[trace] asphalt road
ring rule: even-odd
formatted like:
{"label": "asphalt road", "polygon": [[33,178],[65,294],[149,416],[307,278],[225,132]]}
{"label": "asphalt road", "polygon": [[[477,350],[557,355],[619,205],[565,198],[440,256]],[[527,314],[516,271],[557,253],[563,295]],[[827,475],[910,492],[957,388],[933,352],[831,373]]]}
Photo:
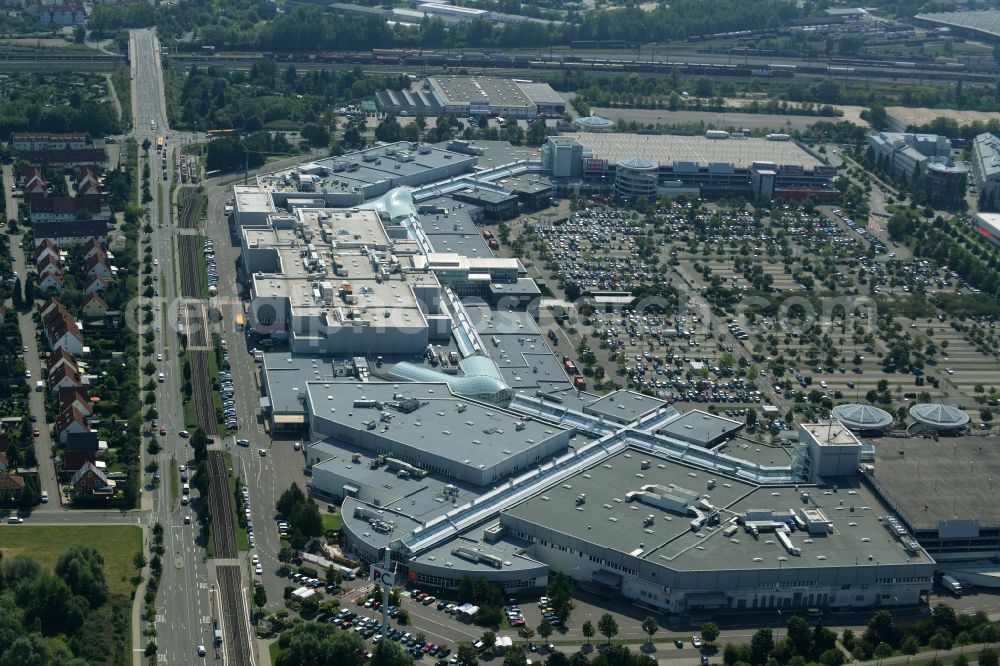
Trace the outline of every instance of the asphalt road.
{"label": "asphalt road", "polygon": [[[155,353],[163,355],[157,371],[165,373],[165,381],[156,388],[159,423],[167,429],[164,437],[153,431],[163,448],[157,456],[163,480],[143,502],[143,508],[151,509],[150,524],[160,521],[164,528],[165,550],[163,575],[157,600],[156,628],[160,663],[191,664],[206,661],[197,657],[197,645],[211,646],[213,626],[210,578],[204,559],[204,541],[194,521],[196,506],[181,506],[178,499],[171,496],[170,467],[191,462],[191,448],[176,434],[185,428],[181,401],[181,369],[177,354],[179,345],[175,332],[178,283],[174,263],[173,238],[177,230],[170,226],[169,205],[171,168],[167,168],[167,179],[162,179],[158,153],[152,148],[147,156],[140,155],[140,160],[149,159],[154,200],[146,209],[154,231],[151,237],[159,297],[152,300],[161,307],[152,325],[155,333]],[[139,142],[148,137],[154,145],[157,134],[167,136],[168,163],[177,143],[167,125],[158,40],[151,30],[136,30],[131,33],[133,136]],[[184,516],[192,516],[192,525],[184,524]]]}
{"label": "asphalt road", "polygon": [[[35,451],[38,464],[38,473],[42,490],[48,492],[49,503],[39,505],[33,510],[33,514],[59,511],[63,510],[52,454],[53,444],[51,435],[53,424],[46,423],[44,401],[49,389],[40,392],[35,390],[35,381],[44,380],[47,376],[45,360],[49,351],[43,340],[39,338],[33,316],[34,307],[28,311],[17,314],[22,344],[27,349],[23,351],[25,367],[32,375],[23,379],[29,386],[28,405],[30,415],[37,417],[38,421],[34,425],[39,431],[39,436],[35,438]],[[24,277],[29,270],[34,270],[33,255],[21,250],[22,235],[20,232],[9,237],[12,260],[12,269],[21,280],[23,285]],[[7,177],[9,167],[4,166],[4,184],[11,182]]]}

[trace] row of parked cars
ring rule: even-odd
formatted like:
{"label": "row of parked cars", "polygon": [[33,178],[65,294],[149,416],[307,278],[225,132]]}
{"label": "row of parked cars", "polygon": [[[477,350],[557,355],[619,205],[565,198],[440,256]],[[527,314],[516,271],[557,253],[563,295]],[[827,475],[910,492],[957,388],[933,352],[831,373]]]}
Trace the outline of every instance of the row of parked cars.
{"label": "row of parked cars", "polygon": [[234,386],[231,374],[227,371],[219,371],[220,392],[223,404],[223,412],[226,427],[231,430],[235,430],[239,427],[238,414],[235,406],[234,393]]}
{"label": "row of parked cars", "polygon": [[[242,489],[243,504],[245,512],[246,522],[246,527],[248,535],[248,543],[251,548],[255,547],[255,542],[254,529],[252,519],[251,506],[248,488],[244,486]],[[259,563],[255,561],[255,572],[257,576],[262,575],[262,569]],[[255,560],[258,557],[254,555]]]}
{"label": "row of parked cars", "polygon": [[[317,618],[318,621],[326,621],[346,631],[353,630],[362,637],[376,643],[383,639],[381,622],[377,619],[364,616],[343,607],[335,616]],[[426,655],[440,657],[436,666],[446,666],[450,663],[458,663],[456,658],[449,662],[446,658],[450,653],[450,649],[445,646],[439,646],[430,641],[420,641],[415,635],[400,628],[390,630],[384,637],[388,640],[398,641],[411,656],[419,659]]]}
{"label": "row of parked cars", "polygon": [[218,277],[215,259],[214,248],[214,244],[212,240],[208,239],[204,241],[204,254],[208,276],[208,282],[210,287],[218,287]]}

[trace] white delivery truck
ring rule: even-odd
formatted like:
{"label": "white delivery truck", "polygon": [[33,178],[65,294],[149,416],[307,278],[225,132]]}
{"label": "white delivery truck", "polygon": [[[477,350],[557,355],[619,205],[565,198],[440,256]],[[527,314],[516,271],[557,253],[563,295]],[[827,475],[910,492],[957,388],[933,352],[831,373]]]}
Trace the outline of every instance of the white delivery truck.
{"label": "white delivery truck", "polygon": [[941,577],[941,583],[943,587],[951,592],[958,597],[962,597],[963,589],[961,583],[953,577],[944,573]]}

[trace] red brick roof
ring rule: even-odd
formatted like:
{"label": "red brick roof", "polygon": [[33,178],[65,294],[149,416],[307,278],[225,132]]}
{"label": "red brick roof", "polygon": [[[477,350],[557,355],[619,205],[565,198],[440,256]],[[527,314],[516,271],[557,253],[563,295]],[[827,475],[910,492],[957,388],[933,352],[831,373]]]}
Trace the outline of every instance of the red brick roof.
{"label": "red brick roof", "polygon": [[7,474],[3,475],[0,475],[0,491],[20,492],[24,487],[25,483],[23,478],[15,474]]}

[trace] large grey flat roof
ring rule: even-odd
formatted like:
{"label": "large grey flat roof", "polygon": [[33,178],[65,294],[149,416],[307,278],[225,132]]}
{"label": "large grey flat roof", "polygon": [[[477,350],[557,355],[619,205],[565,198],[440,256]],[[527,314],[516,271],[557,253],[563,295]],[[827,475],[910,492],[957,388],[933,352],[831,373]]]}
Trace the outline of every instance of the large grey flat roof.
{"label": "large grey flat roof", "polygon": [[515,390],[528,390],[535,389],[550,390],[569,389],[573,386],[563,369],[561,361],[552,351],[534,319],[529,313],[521,311],[496,311],[484,306],[466,306],[470,318],[484,344],[484,350],[497,364],[506,383]]}
{"label": "large grey flat roof", "polygon": [[657,432],[670,437],[675,437],[705,445],[718,438],[737,431],[743,424],[734,420],[710,414],[700,410],[691,410],[672,420],[660,428]]}
{"label": "large grey flat roof", "polygon": [[312,380],[318,381],[331,380],[335,377],[334,371],[335,363],[332,358],[326,357],[293,355],[287,352],[270,352],[264,354],[262,369],[266,376],[272,410],[276,414],[288,413],[297,414],[305,414],[305,405],[297,398],[306,388],[306,382]]}
{"label": "large grey flat roof", "polygon": [[590,403],[583,411],[597,415],[602,415],[617,421],[631,422],[666,405],[665,401],[639,393],[623,389],[608,394]]}
{"label": "large grey flat roof", "polygon": [[990,133],[984,133],[974,137],[973,148],[973,159],[977,160],[980,173],[986,176],[990,176],[1000,172],[1000,140],[994,135]]}
{"label": "large grey flat roof", "polygon": [[[718,447],[713,451],[765,467],[782,466],[790,465],[793,452],[793,446],[783,446],[776,444],[766,444],[747,438],[736,436],[727,443]],[[797,442],[797,438],[793,441]]]}
{"label": "large grey flat roof", "polygon": [[454,549],[461,547],[486,553],[502,559],[505,564],[502,571],[534,570],[542,566],[539,562],[519,554],[527,544],[508,537],[503,537],[495,543],[489,544],[482,540],[483,526],[478,526],[452,539],[448,539],[440,545],[414,558],[413,562],[449,566],[445,563],[451,562],[453,570],[471,572],[494,573],[500,570],[483,562],[474,562],[453,554]]}
{"label": "large grey flat roof", "polygon": [[944,12],[919,14],[913,18],[945,26],[971,29],[1000,38],[1000,10],[990,9],[992,10]]}
{"label": "large grey flat roof", "polygon": [[492,106],[516,106],[527,107],[533,104],[512,79],[486,76],[435,76],[431,78],[432,84],[441,96],[444,105],[454,105],[467,104],[471,102],[487,102]]}
{"label": "large grey flat roof", "polygon": [[773,162],[779,165],[792,165],[810,168],[823,165],[820,161],[790,141],[771,141],[760,138],[731,139],[708,139],[702,136],[646,135],[619,133],[582,133],[574,136],[584,147],[592,149],[594,158],[607,160],[613,163],[635,157],[645,158],[662,166],[671,165],[678,162],[690,162],[705,166],[712,163],[731,164],[737,168],[749,168],[753,162]]}
{"label": "large grey flat roof", "polygon": [[388,402],[404,398],[414,398],[425,404],[409,414],[386,408],[392,420],[378,424],[377,433],[381,436],[429,453],[470,465],[490,467],[512,456],[533,448],[563,429],[531,420],[525,420],[516,414],[453,396],[445,383],[342,382],[308,383],[309,403],[317,416],[361,430],[366,430],[366,422],[379,420],[379,409],[355,406],[356,399]]}
{"label": "large grey flat roof", "polygon": [[927,438],[886,438],[871,440],[875,449],[875,479],[901,508],[913,528],[936,529],[942,520],[978,520],[982,527],[1000,527],[1000,503],[996,502],[994,486],[1000,487],[1000,437],[981,437]]}
{"label": "large grey flat roof", "polygon": [[[430,474],[423,478],[400,478],[388,471],[385,465],[372,470],[369,465],[373,453],[363,448],[346,445],[330,437],[311,446],[316,450],[320,450],[329,457],[313,466],[314,470],[319,469],[328,470],[351,479],[355,483],[372,487],[381,493],[396,498],[387,502],[383,501],[381,508],[388,508],[402,513],[419,521],[427,521],[454,508],[450,502],[438,501],[446,484],[458,488],[457,501],[460,505],[478,496],[470,487],[440,475]],[[361,463],[352,463],[353,454],[361,454]]]}
{"label": "large grey flat roof", "polygon": [[[836,492],[809,488],[816,505],[835,526],[832,534],[811,538],[799,531],[790,535],[792,542],[802,550],[801,557],[790,556],[772,534],[763,533],[757,541],[741,529],[729,539],[721,532],[731,515],[752,509],[797,510],[804,506],[795,487],[762,487],[688,467],[643,451],[630,449],[578,474],[508,511],[509,515],[614,551],[630,554],[642,549],[636,556],[656,564],[677,570],[778,569],[809,569],[826,566],[883,565],[929,561],[924,554],[909,555],[878,520],[889,511],[865,488],[843,488]],[[624,502],[625,494],[649,484],[672,485],[706,497],[715,508],[724,508],[722,525],[691,532],[692,515],[683,516],[636,501]],[[652,534],[645,531],[644,518],[653,514]],[[582,510],[577,510],[576,496],[587,495]],[[643,459],[651,462],[649,469],[641,469]],[[714,488],[708,489],[709,479],[717,481]]]}

